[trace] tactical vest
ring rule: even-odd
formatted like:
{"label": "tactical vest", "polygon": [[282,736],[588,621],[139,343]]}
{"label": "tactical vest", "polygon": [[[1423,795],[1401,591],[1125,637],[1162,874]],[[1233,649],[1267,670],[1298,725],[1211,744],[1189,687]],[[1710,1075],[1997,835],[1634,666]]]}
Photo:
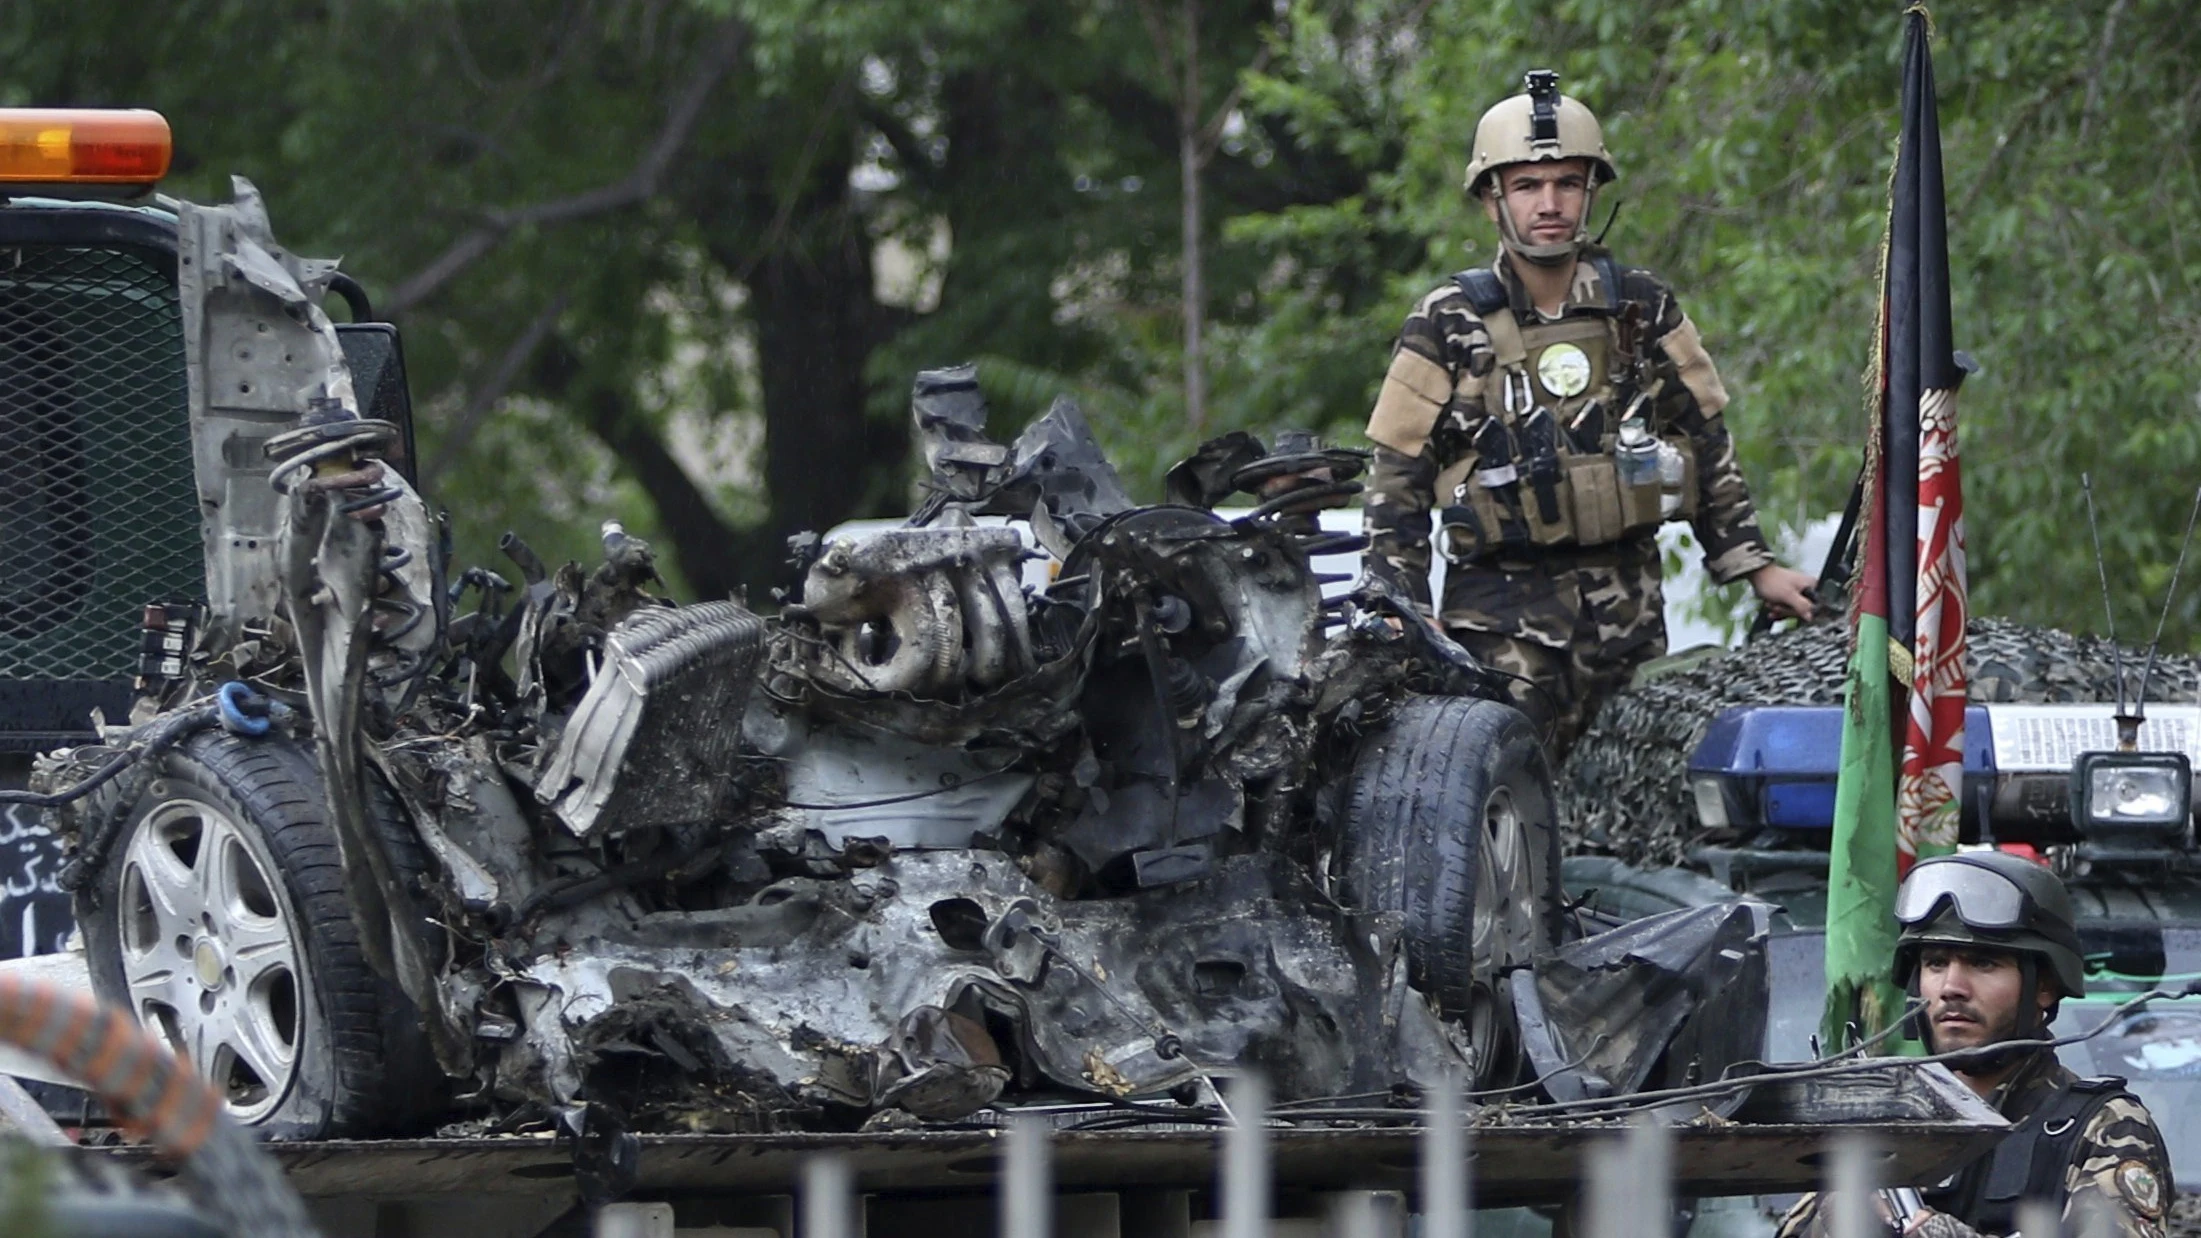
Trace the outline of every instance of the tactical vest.
{"label": "tactical vest", "polygon": [[[1644,417],[1652,436],[1679,453],[1683,471],[1679,484],[1681,506],[1669,518],[1686,519],[1696,511],[1696,461],[1687,436],[1654,422],[1652,383],[1636,382],[1634,359],[1620,348],[1620,322],[1629,309],[1618,266],[1608,254],[1587,256],[1599,276],[1607,302],[1555,321],[1520,322],[1495,271],[1484,267],[1453,276],[1489,333],[1496,364],[1484,384],[1485,421],[1469,452],[1438,475],[1439,547],[1455,564],[1537,549],[1604,546],[1649,531],[1663,520],[1660,483],[1628,484],[1615,461],[1621,423],[1632,414]],[[1649,346],[1647,337],[1633,341],[1636,354]]]}
{"label": "tactical vest", "polygon": [[1985,1234],[2011,1234],[2016,1228],[2020,1202],[2039,1199],[2051,1205],[2060,1216],[2067,1200],[2067,1176],[2074,1148],[2098,1109],[2115,1097],[2128,1095],[2123,1078],[2107,1077],[2075,1080],[2042,1102],[1986,1155],[1978,1158],[1942,1185],[1920,1192],[1925,1203]]}

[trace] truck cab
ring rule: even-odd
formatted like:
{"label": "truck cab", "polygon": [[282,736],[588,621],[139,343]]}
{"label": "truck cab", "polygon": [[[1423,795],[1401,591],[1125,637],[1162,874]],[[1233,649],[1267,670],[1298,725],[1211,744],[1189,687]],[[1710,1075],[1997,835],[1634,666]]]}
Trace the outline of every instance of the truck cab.
{"label": "truck cab", "polygon": [[[0,445],[0,744],[0,788],[23,788],[35,753],[93,741],[97,718],[122,723],[143,680],[178,670],[208,596],[208,504],[220,502],[195,475],[191,411],[196,381],[187,357],[177,203],[156,191],[173,154],[170,127],[151,111],[0,109]],[[69,897],[56,883],[60,850],[33,808],[4,804],[0,821],[0,959],[59,950],[73,929]],[[401,354],[394,327],[376,322],[356,281],[332,272],[330,288],[349,304],[353,321],[339,327],[366,406],[407,429],[393,460],[404,472],[412,445]],[[198,450],[235,456],[246,444],[235,436]],[[234,469],[264,469],[256,456],[225,461]]]}
{"label": "truck cab", "polygon": [[[0,786],[23,787],[35,752],[91,739],[95,712],[118,722],[129,712],[134,682],[159,636],[147,632],[148,606],[189,608],[204,597],[204,574],[188,417],[188,382],[177,280],[176,216],[150,190],[168,163],[168,126],[153,112],[93,113],[0,111],[0,442],[0,561],[8,564],[0,590]],[[58,849],[31,808],[9,804],[0,847],[0,957],[58,950],[72,928],[68,896],[55,885]]]}

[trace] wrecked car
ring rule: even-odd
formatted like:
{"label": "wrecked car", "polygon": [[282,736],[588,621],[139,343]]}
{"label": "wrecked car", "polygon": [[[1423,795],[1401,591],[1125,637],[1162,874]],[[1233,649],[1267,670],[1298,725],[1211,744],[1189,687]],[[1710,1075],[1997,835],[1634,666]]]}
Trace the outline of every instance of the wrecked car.
{"label": "wrecked car", "polygon": [[1461,1071],[1477,1083],[1512,1082],[1524,1059],[1508,976],[1558,943],[1562,927],[1551,775],[1536,736],[1465,653],[1378,586],[1327,598],[1309,556],[1354,548],[1313,518],[1357,492],[1361,458],[1300,436],[1225,435],[1170,473],[1168,504],[1136,504],[1067,400],[1001,445],[969,367],[921,374],[911,408],[932,480],[908,525],[857,539],[797,539],[798,583],[769,616],[728,600],[677,605],[661,595],[650,547],[607,521],[601,564],[549,566],[508,536],[511,577],[447,562],[439,520],[385,460],[405,417],[366,400],[319,300],[334,269],[279,246],[254,193],[229,206],[178,208],[193,446],[208,547],[206,605],[148,614],[148,629],[177,654],[144,680],[128,721],[38,761],[96,989],[162,1033],[226,1094],[235,1115],[275,1136],[302,1138],[555,1114],[569,1129],[780,1130],[957,1118],[1017,1096],[1214,1103],[1217,1075],[1256,1068],[1284,1100],[1375,1093]]}

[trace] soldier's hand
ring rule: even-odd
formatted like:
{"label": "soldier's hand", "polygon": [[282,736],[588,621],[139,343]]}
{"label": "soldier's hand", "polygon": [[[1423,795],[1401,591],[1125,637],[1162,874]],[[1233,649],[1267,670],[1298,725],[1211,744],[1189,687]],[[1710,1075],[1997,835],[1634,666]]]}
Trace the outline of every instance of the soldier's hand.
{"label": "soldier's hand", "polygon": [[1808,621],[1814,614],[1814,605],[1807,591],[1817,584],[1816,578],[1778,564],[1769,564],[1751,573],[1749,580],[1755,594],[1777,618],[1793,618]]}

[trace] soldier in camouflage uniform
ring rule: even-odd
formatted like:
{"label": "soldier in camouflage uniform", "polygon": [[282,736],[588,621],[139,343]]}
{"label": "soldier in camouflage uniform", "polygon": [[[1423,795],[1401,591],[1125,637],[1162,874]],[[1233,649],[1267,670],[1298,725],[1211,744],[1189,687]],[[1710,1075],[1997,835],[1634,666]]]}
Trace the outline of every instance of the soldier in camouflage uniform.
{"label": "soldier in camouflage uniform", "polygon": [[[1696,330],[1664,283],[1589,243],[1584,229],[1595,189],[1615,176],[1595,118],[1581,102],[1559,95],[1555,74],[1529,73],[1529,92],[1495,105],[1479,123],[1466,185],[1497,226],[1503,245],[1492,267],[1462,273],[1421,299],[1405,323],[1367,431],[1375,449],[1365,513],[1369,570],[1408,594],[1486,664],[1514,676],[1514,699],[1546,731],[1555,759],[1564,755],[1603,699],[1625,685],[1636,666],[1666,651],[1656,527],[1665,519],[1691,519],[1714,580],[1746,579],[1777,613],[1809,617],[1808,578],[1776,564],[1761,533],[1721,415],[1728,397]],[[1441,608],[1430,598],[1433,514],[1449,565]]]}
{"label": "soldier in camouflage uniform", "polygon": [[[2166,1147],[2147,1109],[2116,1079],[2082,1079],[2060,1064],[2045,1042],[2059,1000],[2083,992],[2083,963],[2068,896],[2059,879],[2040,865],[1996,851],[1938,857],[1918,863],[1898,893],[1896,979],[1926,1004],[1921,1014],[1929,1047],[1937,1053],[2007,1044],[2008,1050],[1957,1065],[1957,1074],[2013,1124],[1998,1146],[1947,1181],[1920,1192],[1926,1207],[1898,1231],[1927,1238],[1965,1238],[2016,1233],[2021,1204],[2039,1203],[2061,1218],[2064,1233],[2122,1238],[2162,1238],[2174,1188]],[[1822,1238],[1831,1232],[1822,1195],[1806,1195],[1782,1222],[1777,1238]]]}

